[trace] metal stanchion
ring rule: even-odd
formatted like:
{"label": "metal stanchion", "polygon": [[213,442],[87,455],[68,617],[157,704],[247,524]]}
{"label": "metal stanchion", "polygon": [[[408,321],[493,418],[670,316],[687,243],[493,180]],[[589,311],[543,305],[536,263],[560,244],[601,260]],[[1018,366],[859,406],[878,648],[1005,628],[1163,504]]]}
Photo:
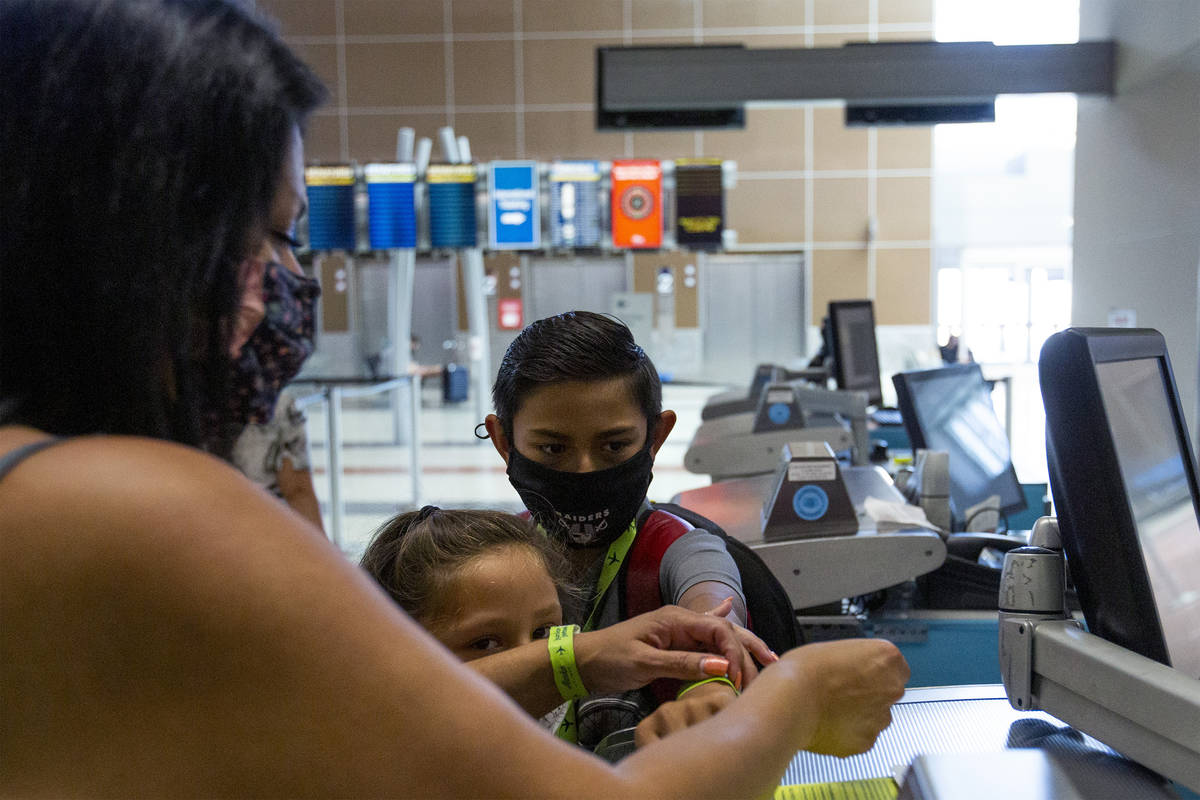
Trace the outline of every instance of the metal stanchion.
{"label": "metal stanchion", "polygon": [[411,401],[410,431],[410,456],[409,461],[412,501],[414,507],[419,509],[423,504],[422,494],[420,441],[421,395],[421,378],[417,375],[409,375],[409,393]]}
{"label": "metal stanchion", "polygon": [[341,403],[344,389],[336,385],[328,387],[327,430],[327,455],[329,475],[330,505],[330,526],[331,538],[336,548],[341,549],[344,518],[344,508],[341,491],[342,459],[342,436]]}

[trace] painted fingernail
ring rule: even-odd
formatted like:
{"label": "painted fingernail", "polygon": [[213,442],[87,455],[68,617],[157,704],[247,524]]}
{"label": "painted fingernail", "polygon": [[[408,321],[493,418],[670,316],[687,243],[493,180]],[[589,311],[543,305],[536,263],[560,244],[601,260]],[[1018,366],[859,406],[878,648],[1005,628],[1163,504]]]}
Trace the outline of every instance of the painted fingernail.
{"label": "painted fingernail", "polygon": [[742,675],[743,674],[739,673],[734,680],[734,686],[739,693],[742,689]]}
{"label": "painted fingernail", "polygon": [[716,677],[726,675],[730,665],[727,659],[719,657],[708,657],[702,660],[701,665],[702,672],[706,675]]}
{"label": "painted fingernail", "polygon": [[775,651],[771,650],[770,653],[774,660],[774,661],[778,661],[779,660],[779,656]]}

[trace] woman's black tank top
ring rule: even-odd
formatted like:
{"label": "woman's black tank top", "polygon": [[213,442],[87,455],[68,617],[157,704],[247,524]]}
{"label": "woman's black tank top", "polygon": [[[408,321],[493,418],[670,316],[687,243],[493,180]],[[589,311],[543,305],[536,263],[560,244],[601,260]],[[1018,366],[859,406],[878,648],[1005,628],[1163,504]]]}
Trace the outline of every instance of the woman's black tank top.
{"label": "woman's black tank top", "polygon": [[25,459],[46,448],[58,443],[64,439],[53,437],[48,439],[37,441],[18,448],[0,457],[0,480]]}

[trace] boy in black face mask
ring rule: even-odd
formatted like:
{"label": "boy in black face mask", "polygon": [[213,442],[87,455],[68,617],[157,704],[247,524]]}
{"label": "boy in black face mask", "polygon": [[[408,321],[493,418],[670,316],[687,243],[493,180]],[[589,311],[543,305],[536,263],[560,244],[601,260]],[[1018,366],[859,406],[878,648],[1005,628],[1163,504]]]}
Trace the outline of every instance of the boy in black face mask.
{"label": "boy in black face mask", "polygon": [[[488,416],[484,424],[496,450],[506,462],[509,477],[532,516],[547,533],[567,545],[576,583],[585,590],[582,607],[565,609],[566,620],[591,631],[621,621],[627,612],[619,570],[640,537],[658,561],[658,585],[662,605],[672,604],[707,613],[733,598],[729,619],[744,625],[745,604],[740,575],[722,540],[662,510],[648,514],[639,528],[654,457],[676,423],[675,412],[661,409],[661,384],[655,367],[622,323],[608,316],[578,310],[538,321],[525,328],[507,350],[492,391],[497,413]],[[638,697],[588,698],[580,702],[575,721],[569,717],[559,735],[592,746],[610,731],[636,724],[661,699],[644,692]],[[639,738],[653,737],[700,720],[729,703],[738,689],[720,677],[703,685],[683,687],[690,702],[670,719],[649,719],[655,730],[639,729]]]}

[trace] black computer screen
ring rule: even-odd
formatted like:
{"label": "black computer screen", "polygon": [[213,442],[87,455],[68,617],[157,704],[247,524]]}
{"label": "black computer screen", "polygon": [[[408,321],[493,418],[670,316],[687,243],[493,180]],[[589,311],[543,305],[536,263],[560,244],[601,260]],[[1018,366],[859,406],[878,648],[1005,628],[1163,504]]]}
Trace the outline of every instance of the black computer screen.
{"label": "black computer screen", "polygon": [[1171,665],[1195,677],[1200,677],[1200,526],[1188,476],[1187,453],[1178,434],[1169,400],[1170,394],[1159,359],[1136,359],[1096,364],[1096,372],[1119,469]]}
{"label": "black computer screen", "polygon": [[992,404],[990,388],[977,363],[950,365],[939,369],[899,373],[893,377],[902,418],[913,447],[949,453],[950,492],[951,510],[957,527],[961,528],[969,521],[963,516],[968,509],[993,495],[1000,496],[1001,510],[1006,513],[1024,508],[1025,500],[1012,463],[1008,438]]}
{"label": "black computer screen", "polygon": [[1089,631],[1106,639],[1200,679],[1200,484],[1163,336],[1150,329],[1072,329],[1049,336],[1040,355],[1039,370],[1046,421],[1048,468],[1067,564]]}
{"label": "black computer screen", "polygon": [[830,341],[834,366],[833,372],[838,389],[867,392],[869,404],[878,405],[882,402],[875,323],[872,302],[868,300],[832,301],[829,305]]}

